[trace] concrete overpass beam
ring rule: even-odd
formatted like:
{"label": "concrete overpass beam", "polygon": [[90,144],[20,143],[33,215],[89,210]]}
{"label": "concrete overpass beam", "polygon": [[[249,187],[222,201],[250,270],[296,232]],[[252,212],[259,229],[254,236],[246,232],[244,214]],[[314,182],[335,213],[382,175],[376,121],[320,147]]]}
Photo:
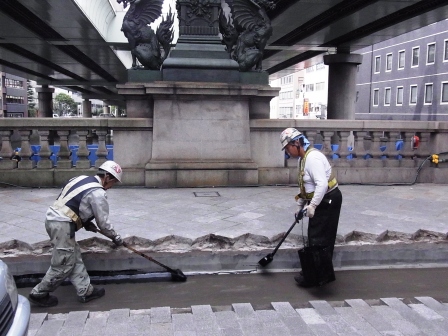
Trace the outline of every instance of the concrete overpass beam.
{"label": "concrete overpass beam", "polygon": [[324,55],[324,63],[329,66],[328,93],[328,98],[327,119],[336,119],[355,120],[356,80],[357,66],[362,63],[362,55],[356,54],[350,54],[343,51],[340,53],[338,48],[338,54]]}

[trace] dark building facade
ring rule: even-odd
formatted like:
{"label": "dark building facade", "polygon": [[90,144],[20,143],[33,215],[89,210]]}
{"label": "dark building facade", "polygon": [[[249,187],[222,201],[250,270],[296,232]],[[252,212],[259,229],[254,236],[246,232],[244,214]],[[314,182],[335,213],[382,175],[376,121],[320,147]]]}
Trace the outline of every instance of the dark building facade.
{"label": "dark building facade", "polygon": [[402,35],[357,51],[355,52],[363,55],[363,61],[358,69],[355,119],[360,120],[411,120],[434,121],[448,121],[448,21],[444,20],[428,26]]}
{"label": "dark building facade", "polygon": [[1,76],[0,99],[1,103],[0,116],[3,117],[12,117],[19,118],[28,117],[27,100],[27,80],[24,78],[12,75],[4,72],[0,72]]}

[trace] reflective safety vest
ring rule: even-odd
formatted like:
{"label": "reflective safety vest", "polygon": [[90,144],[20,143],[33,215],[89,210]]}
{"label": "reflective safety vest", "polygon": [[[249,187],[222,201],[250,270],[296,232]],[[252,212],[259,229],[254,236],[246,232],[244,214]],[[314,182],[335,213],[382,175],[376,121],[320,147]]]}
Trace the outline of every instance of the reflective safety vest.
{"label": "reflective safety vest", "polygon": [[[296,201],[299,197],[300,198],[307,200],[311,200],[312,199],[314,195],[314,191],[309,193],[306,193],[304,184],[305,166],[306,159],[308,155],[311,151],[316,150],[315,148],[311,147],[306,151],[304,158],[300,161],[300,167],[298,177],[298,183],[300,191],[300,194],[296,196]],[[337,181],[332,168],[332,171],[328,180],[328,189],[326,190],[330,190],[333,188],[337,185]]]}
{"label": "reflective safety vest", "polygon": [[69,181],[63,189],[57,199],[52,207],[60,211],[70,218],[74,223],[75,221],[78,230],[82,228],[83,224],[79,216],[79,209],[81,201],[84,195],[89,192],[95,189],[103,188],[96,178],[92,176],[79,176]]}

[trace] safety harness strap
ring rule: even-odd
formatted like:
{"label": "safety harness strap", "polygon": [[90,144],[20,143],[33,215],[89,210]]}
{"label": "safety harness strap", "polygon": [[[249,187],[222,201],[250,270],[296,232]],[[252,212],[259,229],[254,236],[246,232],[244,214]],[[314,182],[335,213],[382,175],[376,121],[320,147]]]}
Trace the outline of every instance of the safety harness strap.
{"label": "safety harness strap", "polygon": [[[305,154],[304,158],[300,161],[300,168],[299,172],[298,181],[300,192],[299,197],[308,201],[312,199],[314,195],[314,191],[309,193],[306,193],[304,184],[305,166],[306,159],[308,155],[311,151],[316,150],[315,148],[311,147],[305,152]],[[337,185],[337,181],[333,171],[333,168],[330,175],[330,176],[328,180],[328,191],[332,189]],[[297,201],[297,196],[296,199]]]}
{"label": "safety harness strap", "polygon": [[79,176],[71,181],[65,186],[60,195],[53,205],[54,208],[61,211],[67,216],[72,219],[72,221],[76,223],[77,227],[77,230],[81,229],[83,225],[81,220],[77,213],[70,208],[66,204],[72,199],[78,195],[86,190],[94,188],[102,188],[101,184],[97,182],[93,182],[84,184],[70,191],[71,188],[87,176]]}

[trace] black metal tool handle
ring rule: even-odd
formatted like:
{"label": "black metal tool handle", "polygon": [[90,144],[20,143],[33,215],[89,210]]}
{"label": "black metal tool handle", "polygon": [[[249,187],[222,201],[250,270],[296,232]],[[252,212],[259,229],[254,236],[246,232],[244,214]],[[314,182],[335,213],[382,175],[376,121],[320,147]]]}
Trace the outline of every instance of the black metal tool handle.
{"label": "black metal tool handle", "polygon": [[[161,263],[149,256],[144,254],[141,252],[131,247],[124,242],[121,245],[128,249],[137,254],[145,258],[162,267],[171,273],[177,273],[177,271]],[[97,229],[96,233],[97,232],[108,238],[113,240],[113,238],[112,238],[101,231],[102,230]]]}
{"label": "black metal tool handle", "polygon": [[[285,234],[279,243],[275,248],[272,253],[271,256],[274,256],[277,251],[280,247],[289,234],[297,223],[299,221],[295,220],[294,222]],[[307,210],[302,210],[300,211],[302,214],[302,218],[306,211]]]}

